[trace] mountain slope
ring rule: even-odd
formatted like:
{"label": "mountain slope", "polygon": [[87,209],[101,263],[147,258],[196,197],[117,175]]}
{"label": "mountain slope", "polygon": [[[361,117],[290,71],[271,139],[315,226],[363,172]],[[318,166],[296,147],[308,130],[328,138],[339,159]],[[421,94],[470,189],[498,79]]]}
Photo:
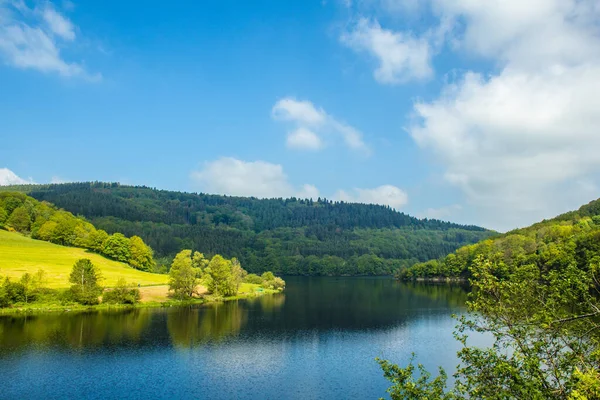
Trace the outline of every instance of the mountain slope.
{"label": "mountain slope", "polygon": [[545,220],[525,228],[514,230],[502,235],[463,247],[441,259],[416,264],[410,268],[400,271],[400,277],[408,279],[443,277],[449,278],[470,277],[470,268],[479,257],[500,262],[508,268],[519,265],[534,264],[544,271],[562,268],[572,264],[584,270],[600,265],[600,198],[574,211],[563,214],[549,220]]}
{"label": "mountain slope", "polygon": [[168,275],[154,274],[137,270],[123,263],[111,260],[80,248],[68,247],[29,238],[18,233],[0,230],[0,275],[17,280],[25,273],[35,274],[40,268],[44,270],[48,279],[48,286],[53,288],[66,287],[70,286],[69,277],[72,267],[78,259],[87,258],[98,267],[104,279],[101,283],[106,286],[113,286],[120,277],[125,278],[127,282],[145,285],[167,284]]}
{"label": "mountain slope", "polygon": [[8,188],[22,191],[39,200],[45,200],[74,213],[85,216],[98,227],[107,231],[141,236],[155,251],[158,256],[169,256],[184,248],[192,248],[210,255],[218,253],[228,257],[238,257],[246,269],[251,272],[269,270],[281,274],[324,275],[377,275],[388,274],[400,267],[443,256],[465,244],[473,243],[494,233],[475,226],[465,226],[437,220],[418,219],[384,206],[298,199],[262,199],[176,192],[96,182],[53,185],[31,185]]}

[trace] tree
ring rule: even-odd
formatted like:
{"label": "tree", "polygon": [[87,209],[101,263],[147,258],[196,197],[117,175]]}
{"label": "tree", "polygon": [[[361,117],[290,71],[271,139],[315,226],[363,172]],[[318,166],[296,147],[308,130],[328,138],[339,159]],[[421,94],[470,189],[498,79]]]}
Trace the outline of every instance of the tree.
{"label": "tree", "polygon": [[192,298],[197,291],[198,281],[198,275],[199,271],[193,267],[192,260],[192,250],[183,250],[174,257],[169,274],[169,291],[173,291],[173,296],[181,300]]}
{"label": "tree", "polygon": [[[600,390],[600,334],[600,305],[598,294],[600,265],[591,263],[584,271],[574,263],[550,271],[532,264],[509,267],[501,261],[491,261],[479,256],[471,268],[473,289],[467,306],[473,316],[462,316],[456,335],[464,346],[458,354],[461,361],[453,390],[446,391],[446,376],[444,371],[432,381],[421,367],[421,378],[413,377],[414,366],[401,368],[386,361],[378,360],[386,376],[393,384],[388,391],[393,399],[416,398],[472,399],[479,398],[502,399],[508,398],[549,399],[575,399],[596,398]],[[467,346],[467,334],[470,330],[491,335],[495,340],[493,347],[485,349]]]}
{"label": "tree", "polygon": [[153,252],[151,248],[145,244],[143,240],[138,236],[134,236],[129,239],[130,249],[130,253],[129,264],[133,267],[137,269],[145,271],[149,271],[153,269],[156,264],[153,258]]}
{"label": "tree", "polygon": [[24,273],[21,277],[19,282],[23,287],[23,291],[25,303],[28,303],[34,289],[34,278],[31,274],[27,273]]}
{"label": "tree", "polygon": [[99,273],[93,264],[89,259],[79,259],[73,267],[70,275],[69,282],[72,283],[71,291],[75,300],[80,303],[88,305],[98,304],[98,298],[102,292],[102,287],[98,284],[101,278]]}
{"label": "tree", "polygon": [[242,267],[238,259],[233,257],[231,260],[231,278],[232,282],[235,287],[235,293],[237,294],[240,285],[245,278],[249,274]]}
{"label": "tree", "polygon": [[222,296],[233,296],[237,294],[237,290],[236,281],[232,274],[232,265],[231,261],[225,259],[219,255],[215,255],[211,260],[206,270],[206,273],[210,278],[207,285],[210,292]]}
{"label": "tree", "polygon": [[15,208],[7,220],[7,224],[16,230],[20,232],[25,232],[29,230],[31,223],[31,218],[27,208],[23,206],[18,206],[20,207]]}
{"label": "tree", "polygon": [[127,263],[131,257],[129,238],[128,240],[122,233],[116,233],[111,235],[104,241],[103,246],[102,253],[107,256],[115,260]]}
{"label": "tree", "polygon": [[94,231],[90,234],[89,241],[89,248],[97,252],[102,252],[104,243],[108,238],[109,236],[106,231],[100,229]]}
{"label": "tree", "polygon": [[4,224],[8,217],[8,213],[6,211],[3,207],[0,207],[0,228]]}

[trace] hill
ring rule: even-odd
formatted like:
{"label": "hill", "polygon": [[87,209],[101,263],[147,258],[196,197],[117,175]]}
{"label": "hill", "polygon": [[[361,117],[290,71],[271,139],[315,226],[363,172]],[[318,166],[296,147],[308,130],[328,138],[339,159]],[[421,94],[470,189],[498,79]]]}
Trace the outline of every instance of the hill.
{"label": "hill", "polygon": [[416,264],[410,268],[400,271],[400,277],[407,279],[432,278],[470,278],[471,268],[479,257],[504,265],[509,269],[518,266],[533,264],[537,266],[543,271],[555,270],[572,265],[586,271],[595,266],[600,266],[600,198],[573,211],[534,224],[529,227],[514,230],[496,237],[487,239],[475,244],[465,246],[441,259]]}
{"label": "hill", "polygon": [[46,272],[49,287],[54,288],[69,287],[69,275],[74,264],[79,259],[88,257],[99,269],[104,278],[103,285],[114,286],[118,278],[122,277],[131,283],[139,283],[143,285],[163,285],[167,283],[168,276],[140,271],[133,268],[124,263],[111,260],[99,255],[80,248],[68,247],[29,238],[18,233],[0,230],[0,275],[9,277],[17,280],[26,272],[33,274],[41,268]]}
{"label": "hill", "polygon": [[31,185],[7,187],[1,190],[19,190],[41,201],[48,201],[75,214],[84,216],[98,227],[110,233],[121,232],[128,236],[138,235],[153,248],[157,256],[166,260],[182,249],[191,248],[209,255],[222,254],[226,257],[237,257],[249,272],[272,271],[277,274],[326,275],[383,275],[418,262],[441,257],[466,244],[474,243],[494,233],[476,226],[465,226],[443,221],[415,218],[385,206],[334,202],[324,199],[262,199],[176,192],[121,185],[116,183],[87,182],[55,185]]}

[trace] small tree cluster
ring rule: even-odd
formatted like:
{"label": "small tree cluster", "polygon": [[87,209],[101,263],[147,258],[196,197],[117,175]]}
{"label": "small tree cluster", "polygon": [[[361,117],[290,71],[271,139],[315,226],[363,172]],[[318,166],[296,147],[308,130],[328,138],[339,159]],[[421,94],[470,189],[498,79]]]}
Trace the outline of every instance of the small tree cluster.
{"label": "small tree cluster", "polygon": [[141,297],[139,289],[132,287],[128,285],[124,278],[119,278],[115,287],[108,291],[104,292],[102,299],[102,303],[115,304],[134,304],[140,301]]}
{"label": "small tree cluster", "polygon": [[45,273],[41,268],[37,273],[33,274],[26,273],[22,275],[20,279],[14,282],[10,280],[7,276],[0,287],[0,308],[10,306],[17,303],[29,303],[35,300],[41,289],[43,289],[46,282]]}

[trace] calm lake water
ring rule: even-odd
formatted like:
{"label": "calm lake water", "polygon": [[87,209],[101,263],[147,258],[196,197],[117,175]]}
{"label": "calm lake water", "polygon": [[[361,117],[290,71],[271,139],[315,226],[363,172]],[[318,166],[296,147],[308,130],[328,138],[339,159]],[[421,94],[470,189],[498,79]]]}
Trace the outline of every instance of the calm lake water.
{"label": "calm lake water", "polygon": [[419,361],[432,370],[439,364],[452,372],[457,363],[456,354],[460,347],[451,335],[456,322],[450,314],[463,312],[467,292],[457,287],[403,284],[389,279],[352,278],[294,278],[286,278],[288,286],[284,294],[222,304],[189,308],[145,309],[111,312],[49,314],[24,317],[0,317],[0,399],[45,398],[92,398],[102,399],[125,398],[284,399],[373,399],[385,396],[388,385],[374,359],[379,356],[405,365],[413,351]]}

